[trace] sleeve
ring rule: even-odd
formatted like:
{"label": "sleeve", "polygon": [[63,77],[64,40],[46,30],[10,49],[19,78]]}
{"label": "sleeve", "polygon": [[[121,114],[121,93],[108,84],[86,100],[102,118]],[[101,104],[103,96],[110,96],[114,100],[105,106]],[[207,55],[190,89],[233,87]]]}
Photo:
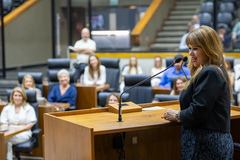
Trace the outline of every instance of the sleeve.
{"label": "sleeve", "polygon": [[166,85],[167,81],[167,75],[166,77],[167,72],[165,72],[161,78],[161,83],[160,81],[159,86],[163,86],[164,87]]}
{"label": "sleeve", "polygon": [[186,42],[185,43],[186,37],[187,36],[183,35],[180,42],[179,49],[187,49]]}
{"label": "sleeve", "polygon": [[55,93],[56,91],[56,87],[57,87],[59,86],[54,86],[49,95],[48,96],[48,102],[55,102],[56,101],[56,97]]}
{"label": "sleeve", "polygon": [[92,40],[93,43],[91,49],[94,49],[92,50],[96,51],[96,42]]}
{"label": "sleeve", "polygon": [[2,111],[1,113],[0,120],[0,125],[8,125],[9,121],[8,123],[8,118],[7,114],[8,116],[8,111],[6,107],[8,106],[5,106]]}
{"label": "sleeve", "polygon": [[104,85],[106,82],[106,68],[104,66],[100,66],[100,77],[97,82],[98,85]]}
{"label": "sleeve", "polygon": [[42,96],[42,94],[40,89],[36,88],[37,98],[43,97]]}
{"label": "sleeve", "polygon": [[143,72],[141,66],[138,66],[138,74],[143,74]]}
{"label": "sleeve", "polygon": [[236,24],[232,30],[232,35],[236,35],[238,30],[239,30],[240,26],[240,22],[236,23]]}
{"label": "sleeve", "polygon": [[84,70],[84,84],[88,86],[89,86],[93,85],[93,81],[89,80],[90,74],[88,70],[88,66],[86,66]]}
{"label": "sleeve", "polygon": [[27,118],[28,116],[27,121],[27,123],[32,125],[33,126],[37,121],[36,114],[34,108],[30,105],[29,104],[29,108],[27,112]]}
{"label": "sleeve", "polygon": [[79,43],[79,41],[77,41],[74,46],[74,48],[80,48]]}
{"label": "sleeve", "polygon": [[180,114],[180,117],[182,125],[186,128],[194,127],[195,126],[206,120],[209,116],[214,104],[224,85],[225,81],[220,72],[216,69],[212,69],[210,70],[204,71],[198,75],[200,77],[197,77],[194,85],[196,86],[193,93],[192,97],[192,101],[187,109],[182,110]]}
{"label": "sleeve", "polygon": [[75,104],[77,92],[75,87],[71,86],[71,94],[69,95],[69,99],[68,104],[69,102],[70,106],[74,106]]}
{"label": "sleeve", "polygon": [[128,74],[128,72],[129,66],[125,66],[122,72],[122,76],[123,76],[127,74]]}

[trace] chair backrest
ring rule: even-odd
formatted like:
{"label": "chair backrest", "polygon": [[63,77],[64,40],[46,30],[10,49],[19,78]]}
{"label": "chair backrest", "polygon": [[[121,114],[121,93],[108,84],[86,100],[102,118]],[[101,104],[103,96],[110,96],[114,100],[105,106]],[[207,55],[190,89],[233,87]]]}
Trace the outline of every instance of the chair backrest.
{"label": "chair backrest", "polygon": [[205,25],[210,26],[212,25],[212,15],[210,13],[204,12],[205,13],[200,13],[198,14],[200,22]]}
{"label": "chair backrest", "polygon": [[233,66],[234,68],[234,57],[225,57],[227,61],[228,60],[229,61],[231,65],[231,69],[234,70]]}
{"label": "chair backrest", "polygon": [[[27,95],[27,101],[34,109],[36,114],[37,120],[38,118],[38,104],[36,96],[36,90],[25,90],[25,91]],[[9,101],[10,103],[10,96],[13,90],[11,89],[7,89],[8,102]],[[32,128],[31,130],[37,129],[38,127],[38,123],[36,123]]]}
{"label": "chair backrest", "polygon": [[203,2],[201,6],[201,12],[206,12],[212,15],[213,15],[213,2]]}
{"label": "chair backrest", "polygon": [[118,58],[100,58],[101,64],[105,66],[106,68],[106,84],[109,84],[110,86],[109,90],[112,91],[117,91],[119,86],[120,74],[119,61],[121,60]]}
{"label": "chair backrest", "polygon": [[175,95],[161,94],[155,94],[154,99],[155,100],[161,102],[168,101],[179,100],[179,95]]}
{"label": "chair backrest", "polygon": [[[139,86],[136,87],[128,91],[128,92],[130,95],[130,101],[131,101],[137,104],[142,103],[150,103],[152,101],[153,89],[152,90],[150,79]],[[150,75],[125,75],[124,78],[125,85],[124,90],[126,90],[136,84],[148,78],[150,78]]]}
{"label": "chair backrest", "polygon": [[227,12],[221,12],[223,13],[218,13],[217,18],[217,22],[220,23],[226,23],[231,29],[232,25],[232,14]]}
{"label": "chair backrest", "polygon": [[57,70],[64,69],[70,69],[70,59],[68,58],[54,58],[52,59],[48,59],[47,66],[48,64],[48,69],[53,69]]}
{"label": "chair backrest", "polygon": [[219,11],[221,12],[225,12],[234,13],[234,4],[231,2],[223,2],[220,4]]}
{"label": "chair backrest", "polygon": [[[106,106],[106,102],[107,98],[111,93],[112,92],[99,92],[98,97],[98,106],[105,107]],[[129,93],[124,93],[122,96],[122,101],[125,102],[129,101]],[[119,94],[120,96],[120,93]]]}
{"label": "chair backrest", "polygon": [[[52,91],[53,86],[59,85],[58,75],[57,77],[57,75],[59,70],[48,70],[49,79],[48,77],[49,84],[48,89],[48,93],[50,93],[51,89]],[[70,77],[70,83],[71,85],[75,85],[74,78],[74,73],[73,71],[69,71]]]}
{"label": "chair backrest", "polygon": [[18,80],[19,86],[22,86],[22,81],[25,75],[31,75],[33,78],[35,82],[35,87],[40,89],[43,94],[43,90],[42,75],[43,75],[42,72],[18,72]]}

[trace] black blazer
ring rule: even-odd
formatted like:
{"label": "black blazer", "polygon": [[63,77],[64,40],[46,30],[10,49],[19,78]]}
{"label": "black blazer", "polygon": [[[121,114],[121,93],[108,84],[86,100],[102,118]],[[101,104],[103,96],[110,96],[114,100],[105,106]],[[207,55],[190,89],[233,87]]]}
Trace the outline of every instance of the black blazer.
{"label": "black blazer", "polygon": [[221,67],[222,72],[226,78],[224,79],[220,71],[217,67],[212,65],[207,65],[209,66],[204,67],[200,73],[196,77],[195,81],[190,84],[187,89],[183,91],[180,97],[180,104],[181,110],[180,115],[181,123],[185,129],[196,128],[201,128],[208,129],[221,132],[230,132],[230,102],[231,98],[228,83],[225,79],[227,80],[227,74],[223,67]]}

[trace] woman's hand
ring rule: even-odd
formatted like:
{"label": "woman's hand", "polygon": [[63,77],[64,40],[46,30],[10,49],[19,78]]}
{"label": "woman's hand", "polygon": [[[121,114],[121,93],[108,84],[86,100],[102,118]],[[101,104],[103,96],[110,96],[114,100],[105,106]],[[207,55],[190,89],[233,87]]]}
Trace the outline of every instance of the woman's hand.
{"label": "woman's hand", "polygon": [[176,110],[168,109],[167,109],[163,116],[160,118],[164,118],[166,120],[173,122],[173,121],[177,121],[176,115],[177,111]]}

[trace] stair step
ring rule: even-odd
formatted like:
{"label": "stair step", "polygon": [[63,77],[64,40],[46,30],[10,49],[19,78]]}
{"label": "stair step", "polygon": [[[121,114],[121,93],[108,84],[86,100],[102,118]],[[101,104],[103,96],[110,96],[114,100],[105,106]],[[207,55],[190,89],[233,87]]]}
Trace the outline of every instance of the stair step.
{"label": "stair step", "polygon": [[169,38],[164,37],[166,38],[163,37],[161,38],[157,38],[156,41],[158,43],[180,43],[181,39],[181,37],[169,37],[171,38],[167,37]]}
{"label": "stair step", "polygon": [[179,43],[166,44],[156,43],[154,45],[153,43],[150,47],[151,50],[160,50],[164,49],[165,50],[169,50],[173,51],[178,50],[179,46]]}
{"label": "stair step", "polygon": [[185,21],[175,21],[171,20],[171,22],[169,19],[167,22],[166,20],[164,24],[167,26],[168,25],[183,25],[187,26],[187,25],[190,21],[189,20]]}
{"label": "stair step", "polygon": [[170,37],[177,36],[182,36],[186,33],[186,29],[185,31],[181,31],[171,32],[163,31],[165,32],[160,32],[156,35],[159,37],[165,36],[168,37],[166,36]]}
{"label": "stair step", "polygon": [[198,6],[202,3],[199,1],[180,1],[176,3],[176,6],[181,5],[193,5]]}
{"label": "stair step", "polygon": [[177,7],[176,5],[175,10],[192,10],[190,11],[195,10],[198,8],[199,8],[199,6],[189,5],[183,5],[185,6],[180,5],[178,6]]}
{"label": "stair step", "polygon": [[170,15],[172,16],[173,15],[193,15],[197,13],[194,11],[186,11],[182,10],[178,10],[176,11],[171,11]]}
{"label": "stair step", "polygon": [[186,31],[186,29],[187,31],[186,26],[164,26],[163,29],[163,31]]}
{"label": "stair step", "polygon": [[169,16],[169,20],[191,20],[192,19],[192,15],[183,15],[185,16],[181,15],[176,15],[178,16],[175,15],[173,16]]}

